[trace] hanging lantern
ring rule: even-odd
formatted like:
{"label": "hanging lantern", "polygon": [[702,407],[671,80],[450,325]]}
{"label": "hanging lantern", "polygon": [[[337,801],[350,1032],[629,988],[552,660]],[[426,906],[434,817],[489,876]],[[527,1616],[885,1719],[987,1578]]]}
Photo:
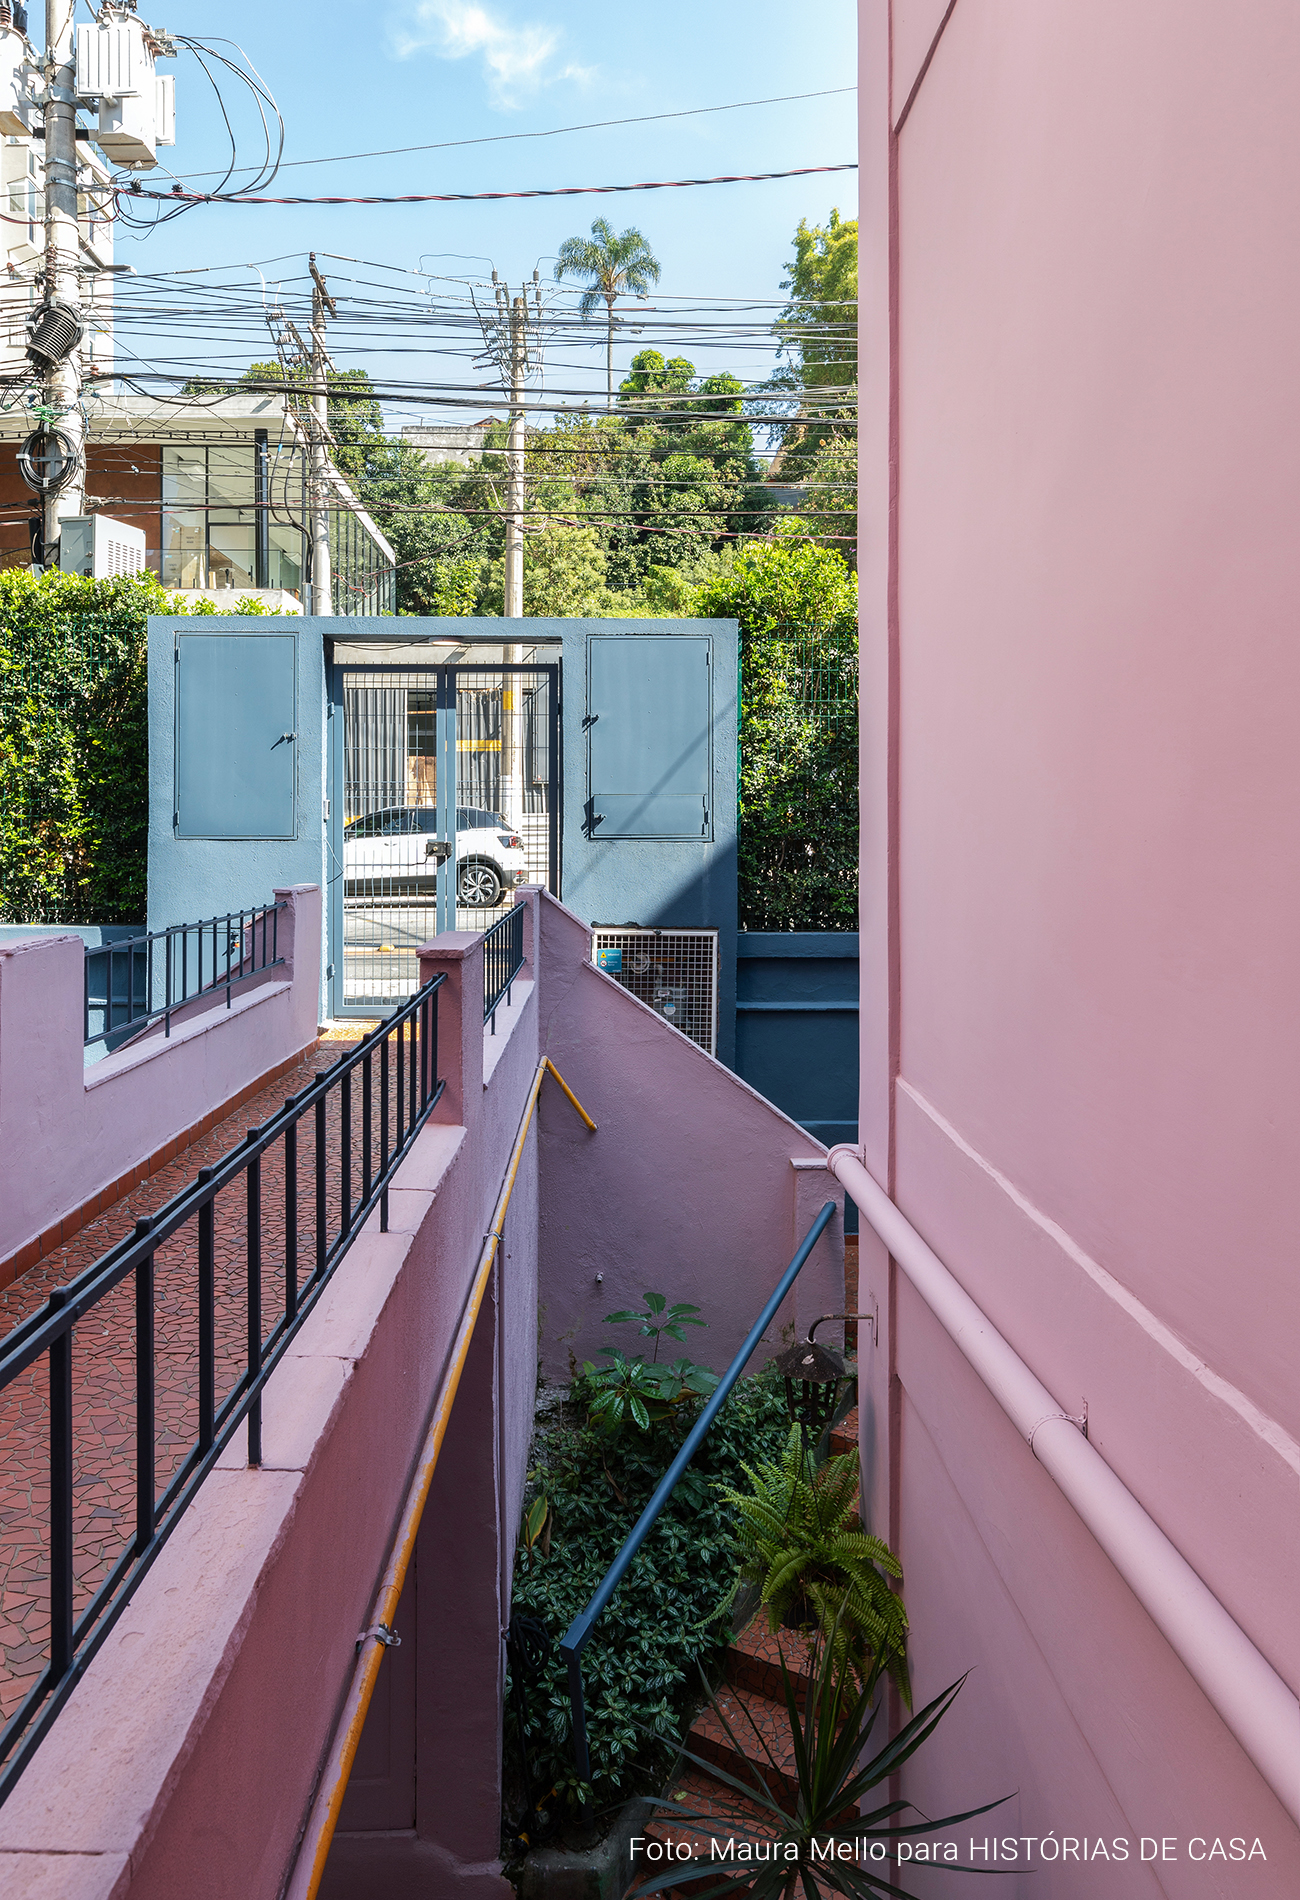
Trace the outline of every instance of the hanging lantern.
{"label": "hanging lantern", "polygon": [[772,1363],[784,1380],[787,1410],[792,1422],[800,1425],[808,1438],[816,1438],[835,1416],[840,1383],[851,1377],[842,1354],[815,1341],[811,1337],[792,1346]]}

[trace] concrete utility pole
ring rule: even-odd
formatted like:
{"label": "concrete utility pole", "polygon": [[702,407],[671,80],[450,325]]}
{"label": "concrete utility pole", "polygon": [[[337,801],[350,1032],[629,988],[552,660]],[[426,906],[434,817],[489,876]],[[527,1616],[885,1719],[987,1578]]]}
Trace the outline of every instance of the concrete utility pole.
{"label": "concrete utility pole", "polygon": [[312,613],[316,615],[333,615],[331,557],[329,536],[330,502],[327,356],[325,344],[325,315],[337,316],[336,306],[316,266],[315,254],[310,254],[309,267],[313,279],[312,352],[313,409],[316,423],[311,438]]}
{"label": "concrete utility pole", "polygon": [[524,383],[528,363],[527,340],[528,314],[526,294],[510,302],[509,320],[511,407],[507,454],[507,501],[505,555],[504,617],[523,617],[523,526],[524,506],[525,420],[523,405]]}
{"label": "concrete utility pole", "polygon": [[[79,308],[79,243],[77,198],[75,8],[68,0],[45,0],[46,57],[44,186],[45,208],[45,296]],[[81,367],[79,346],[62,361],[51,367],[45,380],[44,403],[57,414],[56,425],[72,447],[76,470],[57,492],[45,495],[43,530],[47,561],[60,535],[62,519],[84,513],[84,418],[80,407]]]}

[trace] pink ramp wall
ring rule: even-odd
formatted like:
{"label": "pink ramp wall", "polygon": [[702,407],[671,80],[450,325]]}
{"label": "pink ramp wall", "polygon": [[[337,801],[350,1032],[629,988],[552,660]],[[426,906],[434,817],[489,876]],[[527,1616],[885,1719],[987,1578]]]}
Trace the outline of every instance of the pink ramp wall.
{"label": "pink ramp wall", "polygon": [[[1090,1439],[1282,1676],[1300,1688],[1300,1397],[1295,1236],[1300,1223],[1300,748],[1296,748],[1300,388],[1292,316],[1300,289],[1299,17],[1279,0],[1229,12],[1200,0],[910,3],[862,5],[863,1142],[867,1166],[1070,1414],[1087,1410]],[[907,1283],[863,1238],[863,1284],[889,1317],[863,1422],[873,1516],[900,1544],[921,1694],[976,1664],[953,1717],[919,1762],[908,1789],[930,1811],[1019,1790],[998,1833],[1130,1838],[1127,1866],[1049,1860],[1032,1878],[1037,1895],[1280,1895],[1300,1892],[1300,1836],[1251,1764]],[[1268,1855],[1227,1870],[1194,1844],[1235,1835]],[[1141,1836],[1178,1843],[1156,1869],[1137,1860]],[[991,1896],[1022,1891],[1010,1869],[980,1885]]]}
{"label": "pink ramp wall", "polygon": [[[750,1365],[755,1370],[780,1347],[783,1330],[844,1309],[842,1191],[824,1166],[824,1147],[589,962],[590,929],[549,896],[542,896],[540,912],[540,1042],[600,1127],[590,1136],[556,1088],[544,1088],[541,1100],[539,1282],[542,1376],[558,1381],[604,1346],[636,1351],[635,1329],[605,1326],[604,1314],[639,1304],[647,1288],[700,1306],[708,1327],[677,1350],[724,1371],[820,1207],[829,1199],[839,1209]],[[818,1337],[842,1336],[842,1328],[828,1326]]]}
{"label": "pink ramp wall", "polygon": [[[439,1016],[439,1069],[450,1085],[390,1189],[390,1231],[372,1214],[266,1388],[262,1468],[250,1471],[238,1437],[100,1649],[0,1816],[0,1893],[22,1900],[52,1895],[51,1861],[77,1900],[278,1900],[382,1570],[537,1064],[535,985],[526,973],[485,1077],[481,940],[453,937],[434,944],[425,966],[448,971]],[[510,1900],[498,1873],[501,1638],[535,1377],[535,1137],[525,1153],[501,1270],[481,1311],[436,1490],[420,1534],[414,1583],[399,1608],[403,1664],[413,1664],[418,1694],[386,1664],[357,1788],[327,1870],[327,1894],[392,1899],[474,1889],[479,1900]]]}
{"label": "pink ramp wall", "polygon": [[4,1193],[0,1196],[0,1262],[4,1262],[57,1222],[280,1064],[298,1055],[316,1040],[321,920],[319,887],[305,884],[274,893],[287,906],[278,919],[277,947],[285,962],[239,986],[228,1011],[223,993],[174,1012],[169,1037],[159,1021],[117,1052],[86,1068],[83,1055],[84,948],[79,937],[17,939],[0,947],[0,1150],[3,1154]]}

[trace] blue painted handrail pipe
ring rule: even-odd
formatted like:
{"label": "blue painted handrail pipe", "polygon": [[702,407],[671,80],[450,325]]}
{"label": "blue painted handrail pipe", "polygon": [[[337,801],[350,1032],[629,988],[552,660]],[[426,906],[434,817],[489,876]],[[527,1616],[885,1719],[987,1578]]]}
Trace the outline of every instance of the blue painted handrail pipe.
{"label": "blue painted handrail pipe", "polygon": [[836,1202],[825,1203],[743,1343],[585,1609],[574,1618],[559,1647],[567,1666],[575,1763],[579,1777],[584,1783],[591,1780],[581,1656],[598,1620],[627,1571],[641,1545],[693,1457],[816,1244],[836,1212]]}

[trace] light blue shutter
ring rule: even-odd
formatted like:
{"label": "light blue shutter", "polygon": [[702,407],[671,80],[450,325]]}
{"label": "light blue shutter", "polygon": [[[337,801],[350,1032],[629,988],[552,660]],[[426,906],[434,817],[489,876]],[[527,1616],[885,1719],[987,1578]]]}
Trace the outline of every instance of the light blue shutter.
{"label": "light blue shutter", "polygon": [[176,653],[176,831],[181,838],[270,839],[296,837],[296,760],[297,748],[296,635],[186,634],[178,635]]}
{"label": "light blue shutter", "polygon": [[595,838],[709,839],[712,833],[710,640],[706,636],[639,635],[593,635],[589,641],[588,720],[589,764],[588,833]]}

